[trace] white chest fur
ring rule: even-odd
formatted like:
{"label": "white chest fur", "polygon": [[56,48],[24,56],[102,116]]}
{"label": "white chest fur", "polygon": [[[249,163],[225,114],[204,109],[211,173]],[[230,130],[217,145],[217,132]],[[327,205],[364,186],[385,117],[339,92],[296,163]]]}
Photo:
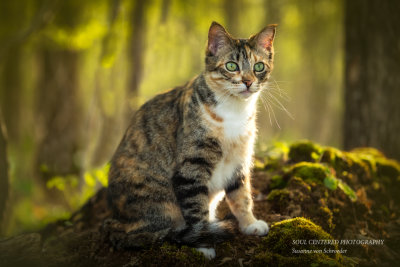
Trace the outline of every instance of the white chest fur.
{"label": "white chest fur", "polygon": [[224,120],[220,123],[222,124],[224,138],[233,141],[241,136],[245,135],[251,125],[248,124],[251,123],[251,118],[255,115],[257,102],[258,94],[257,94],[246,100],[234,99],[230,101],[224,101],[220,103],[215,107],[215,114]]}
{"label": "white chest fur", "polygon": [[209,190],[213,194],[225,189],[229,184],[235,171],[239,169],[247,173],[250,168],[253,154],[253,149],[255,137],[255,118],[257,95],[246,101],[227,101],[217,105],[213,111],[222,120],[211,123],[210,126],[219,134],[218,138],[222,145],[223,156],[215,167],[208,185]]}

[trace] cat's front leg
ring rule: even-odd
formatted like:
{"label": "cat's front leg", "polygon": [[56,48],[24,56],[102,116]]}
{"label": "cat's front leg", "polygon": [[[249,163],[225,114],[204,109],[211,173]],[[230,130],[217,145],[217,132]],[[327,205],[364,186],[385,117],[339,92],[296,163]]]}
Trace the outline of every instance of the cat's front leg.
{"label": "cat's front leg", "polygon": [[229,206],[232,212],[239,222],[239,226],[242,233],[249,235],[255,235],[262,236],[267,234],[269,230],[268,224],[262,220],[258,220],[254,217],[252,209],[253,207],[253,202],[251,194],[250,176],[249,174],[245,174],[241,171],[236,171],[232,180],[232,181],[225,190],[226,194],[226,199]]}

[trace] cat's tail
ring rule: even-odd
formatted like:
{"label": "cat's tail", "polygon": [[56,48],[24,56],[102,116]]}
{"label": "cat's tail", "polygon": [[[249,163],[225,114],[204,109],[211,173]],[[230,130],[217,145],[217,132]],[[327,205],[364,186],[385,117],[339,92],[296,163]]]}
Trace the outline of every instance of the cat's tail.
{"label": "cat's tail", "polygon": [[234,229],[232,221],[223,221],[202,223],[200,222],[196,224],[183,227],[180,229],[166,228],[161,230],[151,231],[142,228],[140,231],[129,231],[126,224],[121,223],[113,219],[108,219],[103,224],[102,231],[106,239],[108,239],[116,249],[131,248],[141,248],[150,246],[165,241],[169,241],[174,243],[196,247],[203,247],[222,242],[229,239],[233,236]]}

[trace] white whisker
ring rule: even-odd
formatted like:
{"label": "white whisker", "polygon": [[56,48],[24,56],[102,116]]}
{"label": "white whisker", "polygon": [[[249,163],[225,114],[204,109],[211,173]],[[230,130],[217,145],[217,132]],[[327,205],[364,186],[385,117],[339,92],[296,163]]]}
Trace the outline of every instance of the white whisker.
{"label": "white whisker", "polygon": [[264,108],[268,113],[270,124],[272,126],[271,112],[270,112],[269,108],[266,104],[266,100],[262,97],[264,96],[261,96],[262,103]]}
{"label": "white whisker", "polygon": [[294,120],[294,117],[293,116],[275,96],[269,93],[268,95],[275,101],[271,101],[272,104],[276,104],[277,102],[277,105],[274,105],[281,110],[285,111],[285,112],[290,118]]}
{"label": "white whisker", "polygon": [[278,122],[274,111],[272,107],[269,102],[268,100],[267,103],[271,110],[275,121],[277,126],[278,126],[279,129],[281,129],[281,128]]}

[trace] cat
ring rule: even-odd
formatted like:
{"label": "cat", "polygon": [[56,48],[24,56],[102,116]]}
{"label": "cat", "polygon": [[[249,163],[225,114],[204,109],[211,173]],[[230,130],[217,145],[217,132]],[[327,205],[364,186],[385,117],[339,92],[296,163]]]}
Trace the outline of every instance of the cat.
{"label": "cat", "polygon": [[256,107],[259,94],[266,85],[273,67],[273,44],[276,28],[274,24],[269,25],[260,32],[247,39],[235,39],[220,24],[213,22],[209,28],[204,71],[185,85],[156,96],[145,104],[135,113],[129,126],[111,161],[109,176],[108,198],[113,211],[113,218],[106,221],[104,225],[108,232],[110,241],[116,248],[136,248],[166,240],[195,247],[209,259],[216,257],[213,244],[223,241],[232,234],[232,224],[228,221],[218,221],[215,217],[215,209],[224,196],[233,214],[238,221],[241,232],[248,235],[265,235],[270,231],[267,223],[254,217],[252,210],[253,205],[250,180],[254,143],[256,136]]}

